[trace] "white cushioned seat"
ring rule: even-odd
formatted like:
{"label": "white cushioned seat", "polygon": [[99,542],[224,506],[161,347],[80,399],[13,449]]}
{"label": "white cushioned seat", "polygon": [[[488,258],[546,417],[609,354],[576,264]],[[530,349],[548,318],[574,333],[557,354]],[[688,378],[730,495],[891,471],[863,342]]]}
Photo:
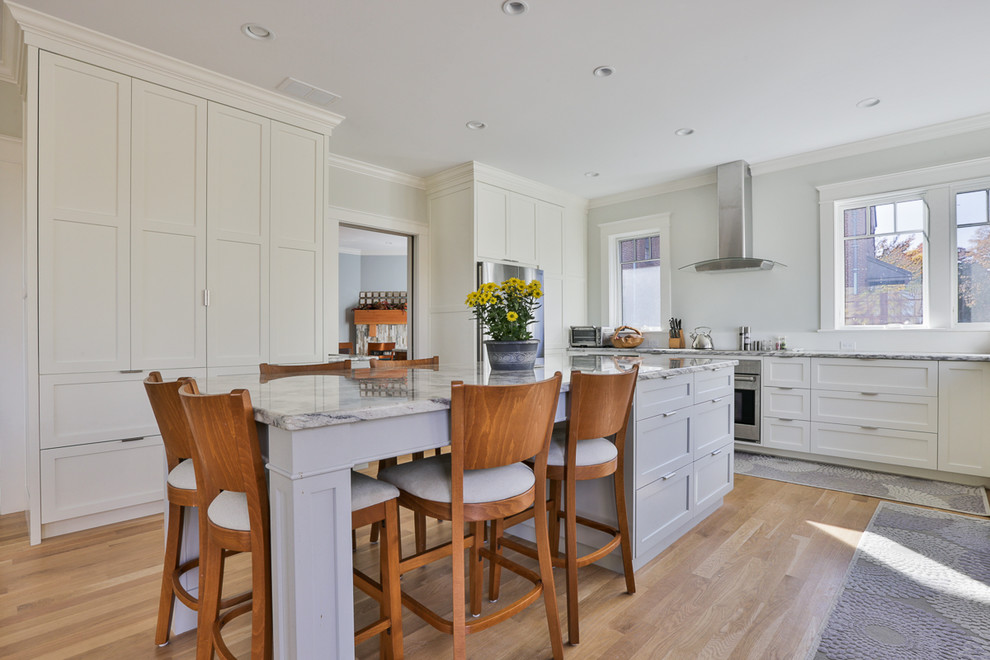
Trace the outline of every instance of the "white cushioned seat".
{"label": "white cushioned seat", "polygon": [[195,473],[192,459],[184,459],[169,472],[167,479],[167,483],[175,488],[190,490],[195,490],[196,486]]}
{"label": "white cushioned seat", "polygon": [[[618,451],[614,443],[605,438],[592,438],[578,441],[576,456],[576,466],[586,466],[602,464],[616,459]],[[548,465],[559,466],[565,465],[566,434],[562,432],[555,432],[551,440],[548,458]]]}
{"label": "white cushioned seat", "polygon": [[[388,468],[379,474],[379,480],[385,481],[414,496],[430,501],[450,503],[452,499],[451,488],[451,458],[450,453],[401,464]],[[464,502],[468,504],[499,501],[525,493],[535,485],[535,476],[529,467],[520,463],[500,467],[476,470],[464,470]]]}
{"label": "white cushioned seat", "polygon": [[399,490],[394,486],[364,474],[351,471],[351,508],[352,512],[372,506],[399,497]]}
{"label": "white cushioned seat", "polygon": [[233,530],[250,531],[250,525],[246,493],[233,491],[222,491],[210,504],[208,508],[208,516],[210,521],[219,526]]}

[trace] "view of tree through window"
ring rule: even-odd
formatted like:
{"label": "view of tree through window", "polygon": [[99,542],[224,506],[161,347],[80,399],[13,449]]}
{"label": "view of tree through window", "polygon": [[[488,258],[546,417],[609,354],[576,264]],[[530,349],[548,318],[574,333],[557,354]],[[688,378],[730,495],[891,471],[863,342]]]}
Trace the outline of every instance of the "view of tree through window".
{"label": "view of tree through window", "polygon": [[958,284],[957,288],[958,302],[957,322],[962,323],[990,322],[990,223],[988,223],[988,190],[984,189],[956,194],[956,241]]}
{"label": "view of tree through window", "polygon": [[621,295],[621,323],[641,329],[646,328],[660,328],[663,324],[661,317],[661,280],[660,239],[658,235],[618,241]]}
{"label": "view of tree through window", "polygon": [[924,323],[924,291],[923,272],[925,241],[925,205],[923,200],[915,199],[844,210],[844,296],[845,326],[902,324],[907,325],[920,325]]}

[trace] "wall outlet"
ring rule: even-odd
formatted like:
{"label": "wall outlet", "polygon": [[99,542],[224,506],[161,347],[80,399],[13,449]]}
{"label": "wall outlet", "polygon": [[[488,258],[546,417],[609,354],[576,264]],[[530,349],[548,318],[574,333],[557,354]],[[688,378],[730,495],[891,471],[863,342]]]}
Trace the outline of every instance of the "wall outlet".
{"label": "wall outlet", "polygon": [[855,341],[847,340],[840,340],[839,345],[839,350],[853,350],[857,347]]}

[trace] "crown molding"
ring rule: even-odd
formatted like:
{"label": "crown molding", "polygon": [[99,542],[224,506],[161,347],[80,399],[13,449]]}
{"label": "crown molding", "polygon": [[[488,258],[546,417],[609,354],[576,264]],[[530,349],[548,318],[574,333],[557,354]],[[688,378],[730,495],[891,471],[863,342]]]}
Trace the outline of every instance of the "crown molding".
{"label": "crown molding", "polygon": [[990,170],[990,157],[976,159],[934,166],[817,186],[821,204],[831,203],[841,199],[853,199],[904,190],[929,187],[967,180],[985,177]]}
{"label": "crown molding", "polygon": [[431,196],[449,191],[454,188],[469,184],[477,181],[512,191],[561,206],[585,209],[589,206],[587,199],[527,178],[475,161],[470,161],[431,176],[426,179],[427,192]]}
{"label": "crown molding", "polygon": [[422,190],[427,189],[426,180],[422,178],[343,156],[333,153],[329,153],[327,162],[329,166],[380,179],[389,182]]}
{"label": "crown molding", "polygon": [[589,203],[589,209],[593,209],[655,196],[698,187],[715,184],[716,176],[714,170],[710,173],[663,183],[652,186],[592,199]]}
{"label": "crown molding", "polygon": [[13,17],[8,6],[4,3],[0,10],[0,81],[15,84],[23,91],[24,76],[23,57],[24,47],[23,32]]}
{"label": "crown molding", "polygon": [[277,92],[259,87],[54,17],[16,3],[7,2],[7,6],[22,30],[25,44],[89,62],[130,76],[177,89],[207,99],[255,112],[270,118],[324,133],[328,135],[344,120],[343,116],[294,99]]}
{"label": "crown molding", "polygon": [[22,139],[16,137],[4,135],[0,135],[0,162],[6,162],[10,163],[21,164],[23,160]]}

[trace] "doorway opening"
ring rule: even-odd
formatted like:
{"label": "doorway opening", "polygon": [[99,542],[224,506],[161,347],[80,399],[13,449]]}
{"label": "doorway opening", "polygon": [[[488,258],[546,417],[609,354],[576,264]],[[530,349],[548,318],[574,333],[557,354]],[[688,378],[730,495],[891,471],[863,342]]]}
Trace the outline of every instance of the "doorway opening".
{"label": "doorway opening", "polygon": [[381,359],[411,357],[412,338],[413,283],[412,236],[340,223],[338,239],[338,269],[339,341],[338,352],[356,355],[369,355],[369,342],[375,352],[382,351]]}

